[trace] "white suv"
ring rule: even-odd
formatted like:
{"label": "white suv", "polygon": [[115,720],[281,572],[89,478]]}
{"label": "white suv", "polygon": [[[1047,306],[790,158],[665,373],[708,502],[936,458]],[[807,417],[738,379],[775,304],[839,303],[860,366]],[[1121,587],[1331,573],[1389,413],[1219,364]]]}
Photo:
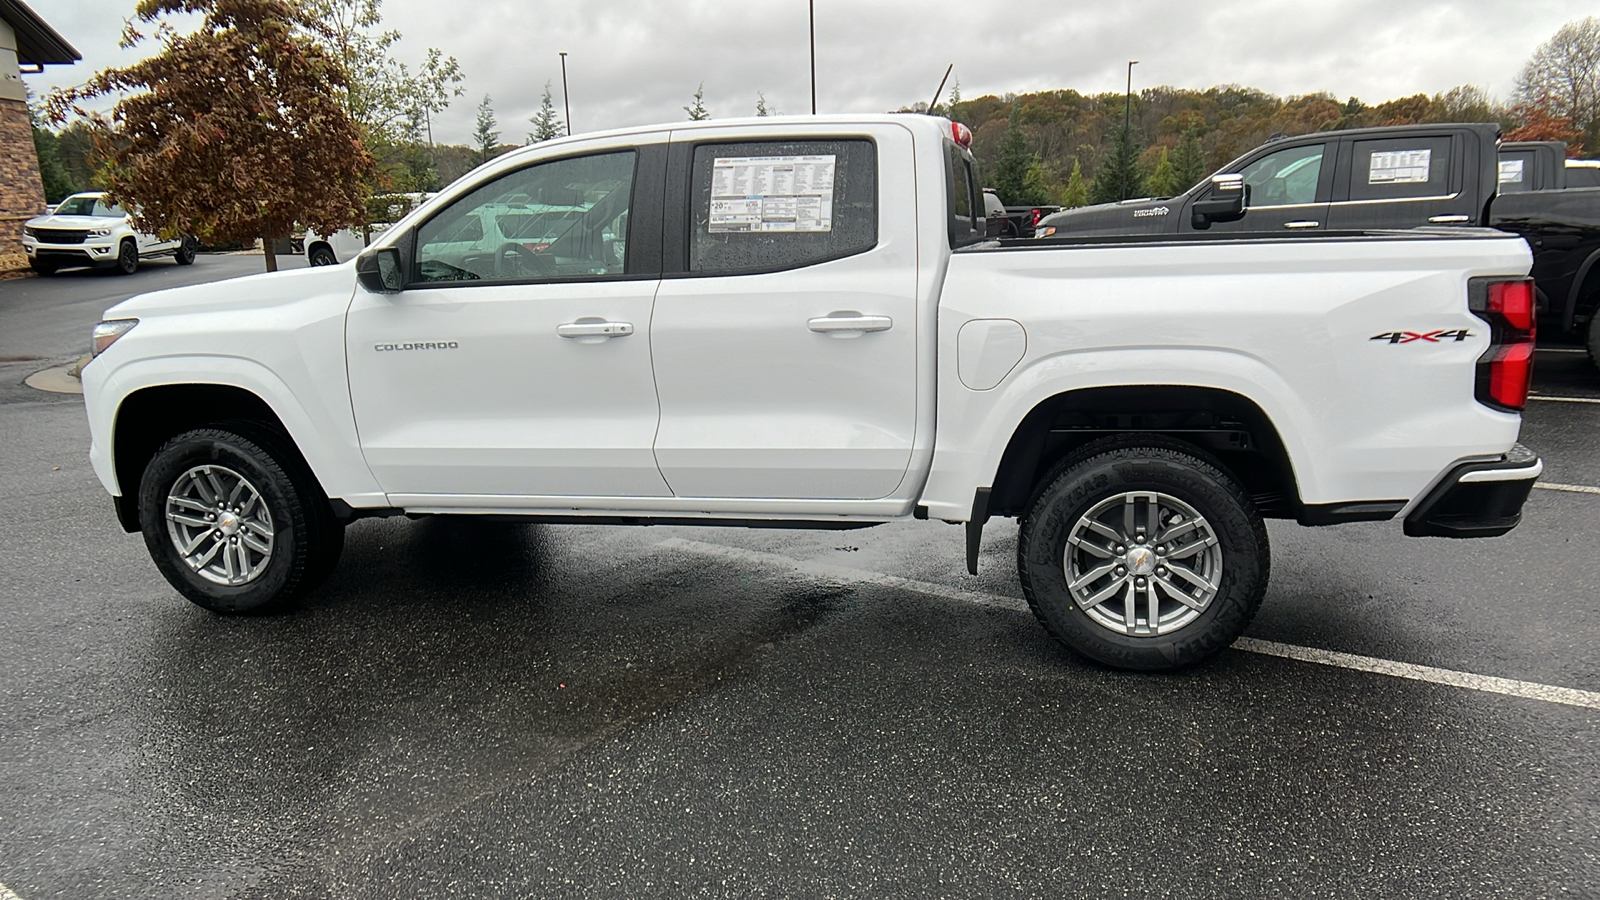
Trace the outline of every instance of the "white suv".
{"label": "white suv", "polygon": [[101,192],[76,193],[62,201],[51,214],[27,220],[23,228],[23,247],[32,269],[42,275],[52,275],[59,269],[77,266],[114,267],[123,274],[133,274],[141,260],[170,255],[181,265],[190,265],[196,257],[197,243],[191,236],[168,240],[155,235],[140,233],[133,227],[128,213]]}

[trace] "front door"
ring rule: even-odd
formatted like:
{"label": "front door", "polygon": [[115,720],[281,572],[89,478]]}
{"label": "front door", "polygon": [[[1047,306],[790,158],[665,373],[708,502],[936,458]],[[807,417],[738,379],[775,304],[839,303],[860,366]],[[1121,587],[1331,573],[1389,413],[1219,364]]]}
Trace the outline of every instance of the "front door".
{"label": "front door", "polygon": [[813,139],[794,137],[792,123],[786,136],[766,140],[700,131],[676,135],[668,220],[669,247],[651,335],[663,421],[654,446],[661,472],[679,497],[736,498],[878,499],[894,493],[909,465],[916,419],[917,302],[916,193],[910,166],[879,168],[879,159],[912,159],[911,135],[897,126],[872,126],[858,136],[839,137],[836,127]]}
{"label": "front door", "polygon": [[[374,474],[397,506],[471,506],[473,496],[646,497],[669,494],[651,452],[659,415],[651,369],[648,328],[659,276],[658,253],[639,252],[646,232],[659,242],[659,223],[630,222],[635,183],[651,183],[659,193],[660,176],[641,177],[640,171],[665,164],[663,146],[615,150],[540,162],[496,177],[417,225],[399,246],[411,246],[410,284],[398,294],[377,294],[358,288],[346,325],[350,384],[363,451]],[[554,206],[579,209],[557,232],[524,239],[519,226]],[[645,202],[659,214],[659,200]]]}
{"label": "front door", "polygon": [[[1244,216],[1236,221],[1212,223],[1210,231],[1281,233],[1323,230],[1328,227],[1328,202],[1331,190],[1334,143],[1318,142],[1279,148],[1248,162],[1239,170],[1249,190],[1248,206]],[[1187,229],[1192,217],[1186,208],[1182,223]],[[1206,195],[1202,192],[1194,195],[1197,199]]]}

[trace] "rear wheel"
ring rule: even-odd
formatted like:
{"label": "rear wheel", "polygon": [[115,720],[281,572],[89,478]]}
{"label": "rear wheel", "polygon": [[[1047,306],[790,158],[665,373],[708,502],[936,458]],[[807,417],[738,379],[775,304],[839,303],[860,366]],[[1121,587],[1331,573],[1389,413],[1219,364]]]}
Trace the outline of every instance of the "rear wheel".
{"label": "rear wheel", "polygon": [[1269,548],[1264,522],[1239,484],[1219,466],[1188,446],[1146,435],[1094,443],[1056,467],[1043,481],[1021,525],[1018,553],[1021,586],[1037,618],[1054,637],[1076,652],[1107,665],[1130,670],[1166,670],[1191,665],[1222,651],[1243,633],[1262,601],[1268,580]]}
{"label": "rear wheel", "polygon": [[336,256],[330,248],[324,245],[318,245],[313,248],[309,255],[309,263],[313,266],[332,266],[338,264]]}
{"label": "rear wheel", "polygon": [[342,548],[344,533],[315,480],[288,443],[272,431],[253,423],[237,422],[198,429],[175,436],[160,448],[147,466],[139,488],[140,517],[146,546],[161,573],[183,596],[211,611],[229,614],[273,612],[285,608],[331,573]]}
{"label": "rear wheel", "polygon": [[125,240],[119,246],[116,268],[120,274],[128,275],[136,272],[139,264],[139,257],[136,243],[131,240]]}

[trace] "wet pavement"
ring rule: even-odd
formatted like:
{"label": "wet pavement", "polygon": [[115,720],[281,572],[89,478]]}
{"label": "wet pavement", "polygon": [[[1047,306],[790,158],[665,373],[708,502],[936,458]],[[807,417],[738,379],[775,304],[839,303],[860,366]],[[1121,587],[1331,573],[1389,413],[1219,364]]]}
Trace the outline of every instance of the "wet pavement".
{"label": "wet pavement", "polygon": [[[1055,646],[1032,619],[1015,584],[1015,524],[991,522],[977,579],[965,574],[961,528],[917,521],[846,533],[522,525],[440,520],[369,520],[352,525],[340,568],[295,614],[266,618],[218,618],[183,601],[158,576],[138,536],[122,534],[88,465],[81,399],[20,387],[41,361],[0,362],[0,856],[0,883],[20,897],[999,897],[1595,897],[1600,885],[1600,710],[1241,652],[1177,675],[1128,675],[1085,663]],[[1398,522],[1310,529],[1275,521],[1272,589],[1248,635],[1268,641],[1545,685],[1600,692],[1600,494],[1536,490],[1518,530],[1492,542],[1402,539]],[[1531,402],[1523,439],[1546,457],[1547,481],[1600,487],[1600,403]],[[52,317],[0,285],[0,355],[74,355],[100,300],[61,301]],[[1548,396],[1600,398],[1600,379],[1582,355],[1541,351],[1537,389]],[[30,328],[38,349],[17,350],[13,320]]]}

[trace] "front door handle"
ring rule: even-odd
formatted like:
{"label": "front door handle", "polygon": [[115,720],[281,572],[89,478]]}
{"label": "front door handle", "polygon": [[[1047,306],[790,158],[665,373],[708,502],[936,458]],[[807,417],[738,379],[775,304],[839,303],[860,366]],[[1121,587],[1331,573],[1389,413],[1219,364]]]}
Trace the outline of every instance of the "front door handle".
{"label": "front door handle", "polygon": [[610,321],[597,318],[585,317],[574,322],[559,325],[556,330],[560,337],[578,340],[581,343],[598,343],[614,337],[628,336],[634,333],[634,327],[631,323]]}
{"label": "front door handle", "polygon": [[892,326],[892,319],[887,316],[875,316],[863,315],[854,311],[836,311],[827,316],[808,319],[808,328],[813,332],[844,338],[857,337],[865,333],[888,331]]}
{"label": "front door handle", "polygon": [[1471,217],[1462,213],[1457,215],[1442,215],[1430,217],[1427,222],[1435,224],[1459,224],[1471,222]]}
{"label": "front door handle", "polygon": [[1299,220],[1285,223],[1284,227],[1290,229],[1304,229],[1320,227],[1320,222],[1311,220]]}

